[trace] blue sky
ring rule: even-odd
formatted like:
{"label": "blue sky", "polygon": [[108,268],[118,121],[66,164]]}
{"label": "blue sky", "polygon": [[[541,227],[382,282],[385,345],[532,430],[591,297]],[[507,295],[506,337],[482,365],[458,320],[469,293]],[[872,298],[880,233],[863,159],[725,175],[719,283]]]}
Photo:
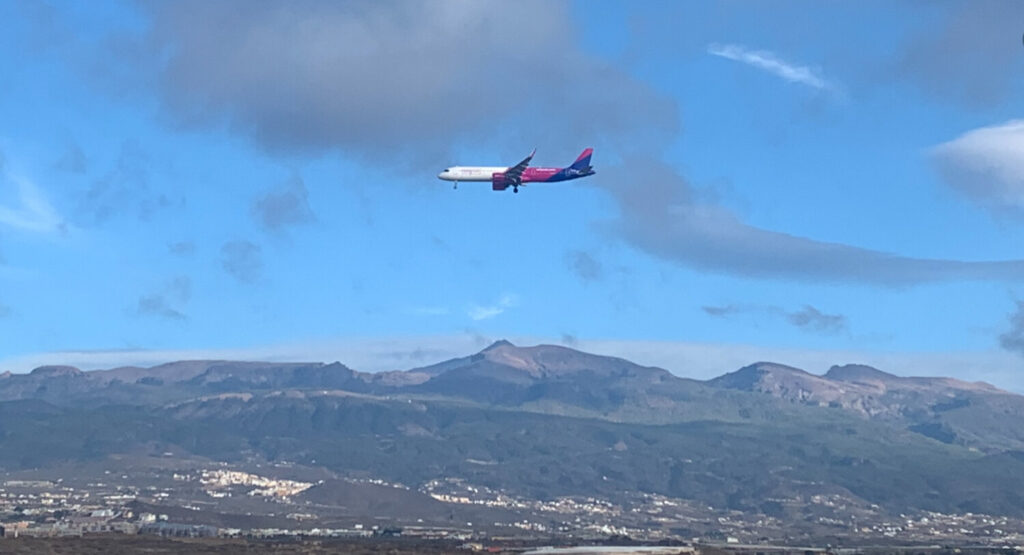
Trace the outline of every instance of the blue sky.
{"label": "blue sky", "polygon": [[[866,361],[896,374],[947,374],[1024,391],[1024,159],[1024,54],[1017,25],[1024,10],[1016,3],[738,3],[236,2],[14,2],[0,2],[0,155],[0,370],[24,371],[47,361],[92,368],[200,357],[339,360],[361,370],[406,368],[470,352],[497,338],[565,344],[664,366],[682,375],[709,377],[757,360],[774,360],[821,373],[831,364]],[[586,146],[594,147],[597,176],[565,184],[529,186],[515,196],[468,183],[454,191],[434,176],[447,165],[511,165],[536,146],[539,165],[566,165]]]}

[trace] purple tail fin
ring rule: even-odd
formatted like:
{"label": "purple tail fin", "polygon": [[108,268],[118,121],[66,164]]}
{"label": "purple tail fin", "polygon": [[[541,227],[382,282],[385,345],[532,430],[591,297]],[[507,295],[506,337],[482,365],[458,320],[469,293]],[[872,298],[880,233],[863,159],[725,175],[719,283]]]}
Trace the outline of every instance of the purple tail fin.
{"label": "purple tail fin", "polygon": [[590,166],[591,158],[593,150],[592,148],[586,148],[580,155],[576,160],[569,168],[581,171],[588,169]]}

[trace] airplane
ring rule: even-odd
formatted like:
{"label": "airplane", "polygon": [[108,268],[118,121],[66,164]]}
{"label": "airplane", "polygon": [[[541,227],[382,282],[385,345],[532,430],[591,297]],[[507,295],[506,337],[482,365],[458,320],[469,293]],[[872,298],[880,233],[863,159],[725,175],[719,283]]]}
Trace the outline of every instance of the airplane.
{"label": "airplane", "polygon": [[572,165],[564,168],[539,167],[533,168],[528,167],[534,155],[536,150],[516,165],[509,167],[479,167],[457,166],[448,168],[438,174],[439,179],[453,182],[456,189],[459,182],[491,182],[493,191],[504,191],[509,187],[513,187],[513,193],[518,193],[519,187],[531,182],[559,182],[592,175],[596,173],[590,165],[593,148],[588,148],[583,151]]}

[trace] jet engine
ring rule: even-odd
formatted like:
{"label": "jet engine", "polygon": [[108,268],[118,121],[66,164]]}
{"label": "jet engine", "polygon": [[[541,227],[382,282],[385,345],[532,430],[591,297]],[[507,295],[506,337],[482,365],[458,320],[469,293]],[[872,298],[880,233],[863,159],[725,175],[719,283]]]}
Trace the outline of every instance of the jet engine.
{"label": "jet engine", "polygon": [[497,191],[503,191],[509,187],[512,183],[506,178],[504,173],[492,173],[492,190]]}
{"label": "jet engine", "polygon": [[522,182],[521,178],[508,178],[505,173],[492,173],[492,190],[499,191],[503,191],[511,186],[513,188],[513,192],[518,193],[518,189]]}

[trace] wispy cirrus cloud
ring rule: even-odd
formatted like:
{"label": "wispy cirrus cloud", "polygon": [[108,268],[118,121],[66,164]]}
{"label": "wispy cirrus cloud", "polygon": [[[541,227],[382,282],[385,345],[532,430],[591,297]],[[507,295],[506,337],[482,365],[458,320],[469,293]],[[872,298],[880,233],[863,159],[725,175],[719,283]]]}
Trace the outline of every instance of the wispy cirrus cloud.
{"label": "wispy cirrus cloud", "polygon": [[751,50],[742,45],[712,43],[707,48],[707,52],[712,55],[746,64],[770,73],[787,81],[820,90],[836,90],[837,88],[835,84],[825,79],[817,69],[783,60],[773,52],[765,50]]}
{"label": "wispy cirrus cloud", "polygon": [[41,189],[29,179],[23,177],[6,174],[0,174],[0,195],[3,195],[5,189],[14,193],[6,203],[0,199],[0,224],[17,230],[38,233],[48,233],[60,230],[64,222],[50,203]]}
{"label": "wispy cirrus cloud", "polygon": [[488,305],[475,305],[470,307],[466,314],[473,320],[477,321],[489,319],[497,316],[503,313],[508,309],[514,307],[518,302],[517,296],[510,294],[503,294],[495,303]]}

